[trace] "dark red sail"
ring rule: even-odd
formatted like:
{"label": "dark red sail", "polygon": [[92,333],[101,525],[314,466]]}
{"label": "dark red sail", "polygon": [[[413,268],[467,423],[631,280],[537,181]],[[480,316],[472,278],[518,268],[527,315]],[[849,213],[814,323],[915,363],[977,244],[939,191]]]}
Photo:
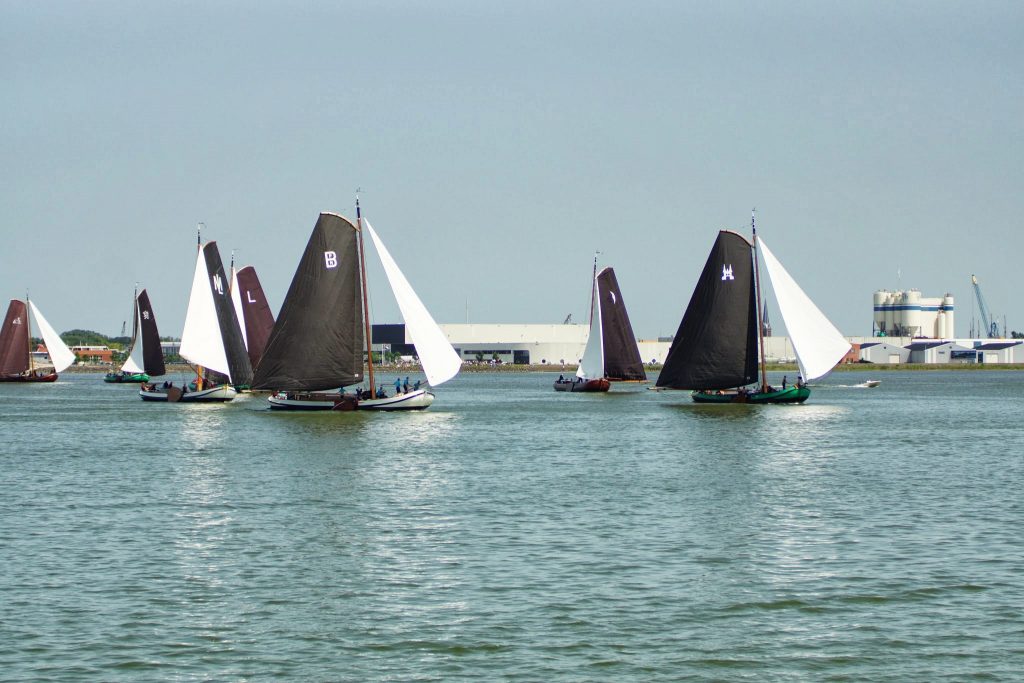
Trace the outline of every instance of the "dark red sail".
{"label": "dark red sail", "polygon": [[28,370],[30,366],[29,361],[30,345],[27,310],[25,302],[18,300],[11,300],[7,313],[0,331],[0,375],[13,375],[20,374]]}
{"label": "dark red sail", "polygon": [[239,290],[239,298],[242,308],[248,354],[253,368],[257,367],[265,349],[269,337],[274,324],[274,317],[254,268],[249,265],[236,272]]}

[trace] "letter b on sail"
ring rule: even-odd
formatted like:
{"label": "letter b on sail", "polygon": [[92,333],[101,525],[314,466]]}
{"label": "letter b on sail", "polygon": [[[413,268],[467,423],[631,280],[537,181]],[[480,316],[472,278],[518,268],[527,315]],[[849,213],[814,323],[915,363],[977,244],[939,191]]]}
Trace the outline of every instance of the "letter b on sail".
{"label": "letter b on sail", "polygon": [[324,254],[326,268],[331,269],[336,268],[338,264],[336,251],[325,251]]}

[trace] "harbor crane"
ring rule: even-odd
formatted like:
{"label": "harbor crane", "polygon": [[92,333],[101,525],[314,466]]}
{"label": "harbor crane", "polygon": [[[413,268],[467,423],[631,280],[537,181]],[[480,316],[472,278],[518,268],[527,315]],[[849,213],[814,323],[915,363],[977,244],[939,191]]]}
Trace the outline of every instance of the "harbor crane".
{"label": "harbor crane", "polygon": [[971,277],[973,287],[979,307],[982,320],[984,326],[984,330],[988,338],[999,338],[998,324],[993,320],[984,298],[976,277],[973,273]]}

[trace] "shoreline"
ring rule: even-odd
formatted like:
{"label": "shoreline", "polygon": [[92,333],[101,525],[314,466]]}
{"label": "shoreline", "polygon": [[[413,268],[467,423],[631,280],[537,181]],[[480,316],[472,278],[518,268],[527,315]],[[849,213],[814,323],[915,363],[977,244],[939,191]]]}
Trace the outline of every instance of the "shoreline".
{"label": "shoreline", "polygon": [[[832,372],[839,373],[910,371],[948,371],[953,370],[976,371],[992,371],[1003,370],[1024,371],[1024,364],[988,364],[966,363],[928,364],[887,364],[853,363],[836,366]],[[531,364],[524,365],[506,364],[473,364],[465,363],[460,372],[482,373],[486,372],[541,373],[575,373],[577,365]],[[377,365],[374,370],[383,374],[423,374],[419,365],[383,366]],[[111,366],[91,365],[80,365],[76,364],[62,371],[68,373],[106,373],[112,370]],[[795,363],[782,363],[767,365],[768,372],[785,372],[794,373],[800,371]],[[166,374],[181,374],[194,372],[191,366],[184,364],[168,364]],[[656,372],[662,369],[661,365],[644,366],[647,372]]]}

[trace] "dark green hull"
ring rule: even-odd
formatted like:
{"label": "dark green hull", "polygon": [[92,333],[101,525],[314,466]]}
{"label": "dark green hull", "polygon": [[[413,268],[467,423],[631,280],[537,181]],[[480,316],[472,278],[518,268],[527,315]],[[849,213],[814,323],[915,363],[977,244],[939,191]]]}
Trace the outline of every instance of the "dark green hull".
{"label": "dark green hull", "polygon": [[760,391],[743,392],[735,391],[720,392],[704,391],[693,392],[691,396],[693,401],[699,403],[723,404],[734,403],[756,404],[777,403],[803,403],[810,395],[810,389],[805,386],[792,386],[782,390],[764,392]]}
{"label": "dark green hull", "polygon": [[142,383],[150,381],[149,375],[144,373],[107,373],[104,378],[104,381],[108,383]]}

